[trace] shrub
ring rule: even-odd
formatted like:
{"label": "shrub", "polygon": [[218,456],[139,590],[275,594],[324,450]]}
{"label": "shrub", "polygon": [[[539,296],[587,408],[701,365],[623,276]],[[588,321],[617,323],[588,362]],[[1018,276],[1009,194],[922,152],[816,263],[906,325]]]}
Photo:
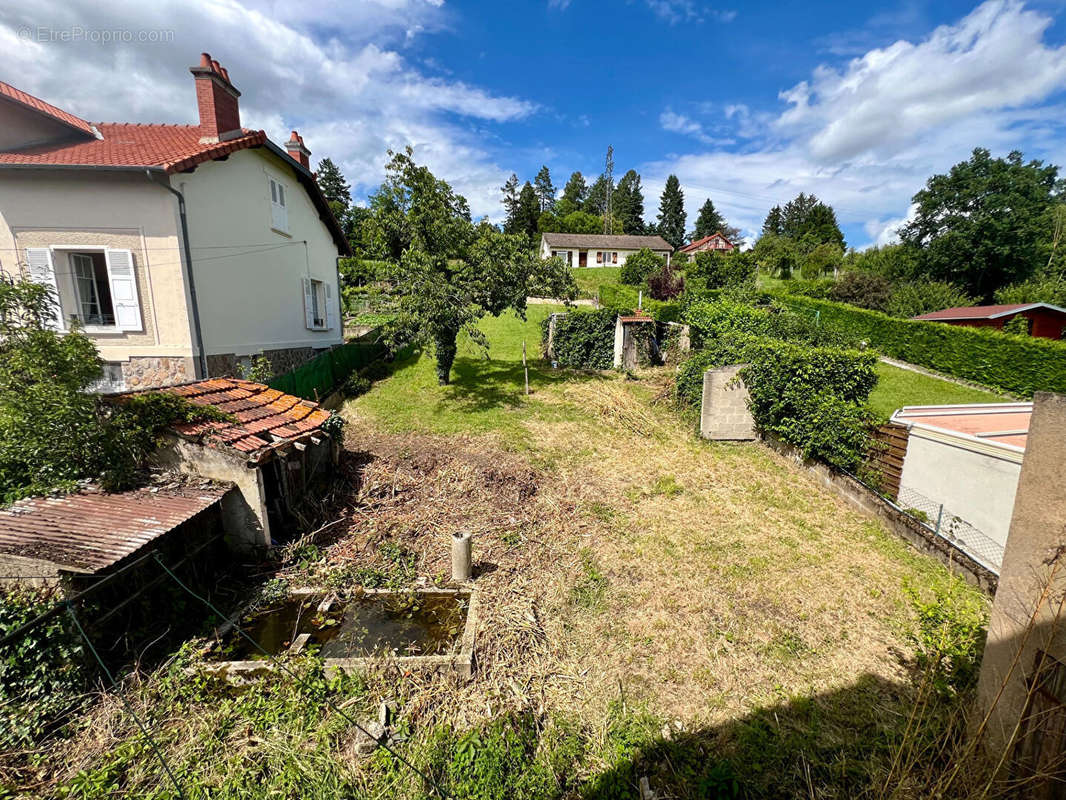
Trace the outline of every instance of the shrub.
{"label": "shrub", "polygon": [[[618,310],[609,308],[592,311],[572,311],[566,314],[554,315],[556,321],[552,345],[552,358],[562,366],[581,369],[609,369],[613,366],[614,354],[614,334]],[[550,315],[542,324],[542,343],[546,353]]]}
{"label": "shrub", "polygon": [[933,281],[915,281],[898,285],[894,289],[886,311],[894,317],[909,318],[930,312],[948,308],[969,306],[974,305],[976,301],[956,286],[948,283]]}
{"label": "shrub", "polygon": [[1002,288],[995,293],[995,302],[999,304],[1033,303],[1042,302],[1066,308],[1066,279],[1058,275],[1036,277]]}
{"label": "shrub", "polygon": [[792,312],[777,302],[762,307],[725,298],[710,302],[700,302],[689,304],[684,314],[684,319],[691,327],[695,346],[700,347],[706,340],[741,333],[770,337],[795,342],[804,342],[815,345],[853,346],[855,341],[831,329],[818,325],[810,318]]}
{"label": "shrub", "polygon": [[1002,327],[1002,332],[1014,335],[1026,336],[1030,335],[1030,320],[1026,317],[1022,315],[1018,315],[1005,321]]}
{"label": "shrub", "polygon": [[790,279],[782,282],[781,290],[787,294],[798,295],[823,299],[827,298],[830,292],[837,283],[833,278],[822,278],[815,280],[804,280]]}
{"label": "shrub", "polygon": [[[600,286],[598,297],[601,307],[614,309],[616,312],[636,309],[640,303],[639,290],[633,287],[616,284],[604,284]],[[641,307],[658,321],[663,322],[680,321],[682,314],[682,303],[688,295],[687,291],[682,297],[682,302],[674,301],[658,301],[648,297],[645,292]]]}
{"label": "shrub", "polygon": [[685,283],[683,276],[672,269],[670,265],[664,264],[659,271],[649,276],[647,280],[650,295],[653,299],[661,301],[671,300],[677,297],[682,293]]}
{"label": "shrub", "polygon": [[1046,339],[1005,336],[998,330],[953,326],[940,323],[897,319],[881,313],[832,302],[798,297],[784,297],[780,300],[790,308],[814,319],[816,312],[821,325],[866,342],[886,355],[1001,390],[1027,396],[1036,391],[1066,392],[1066,343]]}
{"label": "shrub", "polygon": [[665,262],[663,258],[647,248],[642,249],[628,256],[620,271],[620,279],[622,283],[634,286],[641,286],[648,276],[661,269]]}
{"label": "shrub", "polygon": [[987,612],[985,604],[960,579],[952,578],[945,583],[938,583],[929,588],[906,585],[904,589],[917,620],[917,630],[908,636],[914,645],[917,665],[931,680],[932,684],[941,695],[949,697],[972,689],[976,683],[984,643]]}
{"label": "shrub", "polygon": [[874,273],[858,271],[845,272],[832,286],[828,292],[828,297],[833,300],[857,306],[863,308],[883,311],[887,309],[892,293],[892,288],[887,279]]}
{"label": "shrub", "polygon": [[825,242],[817,245],[802,257],[801,266],[801,276],[807,280],[813,280],[838,269],[843,259],[843,250],[837,245],[829,242]]}
{"label": "shrub", "polygon": [[697,252],[693,266],[687,272],[693,278],[703,279],[706,289],[723,289],[755,286],[757,270],[754,255],[750,253],[733,252],[728,254],[712,251]]}
{"label": "shrub", "polygon": [[367,378],[357,373],[351,373],[342,385],[342,392],[345,397],[352,398],[358,397],[369,391],[372,387],[371,381]]}

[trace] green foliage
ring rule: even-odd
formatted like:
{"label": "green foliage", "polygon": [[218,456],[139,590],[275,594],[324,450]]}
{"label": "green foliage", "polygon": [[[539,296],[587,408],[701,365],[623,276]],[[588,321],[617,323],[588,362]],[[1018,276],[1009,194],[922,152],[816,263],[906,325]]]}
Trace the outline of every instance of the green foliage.
{"label": "green foliage", "polygon": [[831,244],[843,252],[845,245],[844,238],[836,219],[834,210],[814,196],[801,193],[793,200],[786,204],[781,212],[780,229],[777,233],[793,240],[805,253],[822,244]]}
{"label": "green foliage", "polygon": [[770,274],[786,280],[792,277],[793,272],[798,269],[800,262],[800,253],[793,239],[785,236],[774,234],[764,234],[757,242],[753,249],[754,257],[759,268]]}
{"label": "green foliage", "polygon": [[[637,308],[641,297],[638,289],[630,286],[615,284],[602,284],[599,290],[598,297],[600,305],[606,309],[613,309],[616,314],[624,311],[628,312]],[[643,296],[642,309],[660,322],[680,321],[682,311],[681,303],[675,301],[659,301],[649,297],[646,291]]]}
{"label": "green foliage", "polygon": [[555,189],[552,183],[549,169],[545,164],[538,172],[534,181],[534,189],[538,202],[540,211],[549,211],[553,209],[555,204]]}
{"label": "green foliage", "polygon": [[822,276],[833,273],[840,267],[843,257],[843,252],[840,246],[834,242],[823,242],[815,246],[802,256],[801,265],[801,276],[806,280],[814,280]]}
{"label": "green foliage", "polygon": [[662,269],[665,263],[665,259],[648,248],[643,248],[628,256],[620,272],[620,280],[625,284],[633,286],[643,285],[648,276]]}
{"label": "green foliage", "polygon": [[575,171],[571,175],[564,187],[563,194],[556,206],[564,207],[557,210],[576,211],[581,210],[588,196],[588,188],[584,177],[581,172]]}
{"label": "green foliage", "polygon": [[[61,615],[33,629],[0,651],[0,749],[9,752],[28,746],[38,739],[57,714],[75,702],[87,686],[82,671],[82,647],[76,633],[68,628],[66,617]],[[22,589],[0,591],[0,638],[36,617],[52,604],[53,598]]]}
{"label": "green foliage", "polygon": [[641,176],[634,170],[630,169],[621,177],[613,194],[612,204],[614,213],[621,226],[615,228],[615,233],[623,233],[638,235],[644,233],[644,201],[641,183]]}
{"label": "green foliage", "polygon": [[1030,335],[1030,320],[1026,317],[1022,315],[1018,315],[1005,321],[1001,330],[1005,333],[1014,335],[1025,336]]}
{"label": "green foliage", "polygon": [[947,174],[934,175],[912,199],[916,207],[914,219],[899,231],[904,243],[920,248],[919,261],[922,274],[927,277],[957,284],[974,296],[988,300],[1003,286],[1025,280],[1048,263],[1054,226],[1055,205],[1063,187],[1056,167],[1037,160],[1024,162],[1021,152],[1013,151],[1005,158],[992,158],[988,149],[976,148],[969,160],[954,165]]}
{"label": "green foliage", "polygon": [[737,230],[728,224],[715,207],[711,199],[707,198],[699,210],[692,239],[697,240],[719,233],[731,240],[736,235]]}
{"label": "green foliage", "polygon": [[1066,279],[1061,275],[1042,275],[997,290],[995,294],[995,303],[1000,304],[1032,303],[1041,302],[1066,308]]}
{"label": "green foliage", "polygon": [[275,375],[273,367],[268,359],[264,355],[260,355],[253,359],[248,369],[239,364],[237,371],[239,376],[249,381],[261,383],[268,383]]}
{"label": "green foliage", "polygon": [[519,193],[514,215],[510,225],[505,227],[505,232],[511,234],[520,234],[525,236],[531,241],[538,232],[538,221],[542,211],[540,201],[533,186],[527,180]]}
{"label": "green foliage", "polygon": [[336,203],[340,205],[342,209],[346,209],[351,203],[351,188],[338,167],[328,158],[322,158],[319,163],[315,178],[324,196],[331,204]]}
{"label": "green foliage", "polygon": [[833,302],[796,297],[781,297],[781,302],[800,313],[814,317],[817,312],[822,325],[868,343],[886,355],[957,377],[1016,394],[1029,396],[1035,391],[1066,392],[1066,343],[1046,339],[1005,336],[1001,331],[948,325],[932,322],[896,319],[880,313]]}
{"label": "green foliage", "polygon": [[782,282],[781,291],[786,294],[797,295],[822,299],[828,298],[837,281],[832,278],[822,278],[815,280],[788,279]]}
{"label": "green foliage", "polygon": [[740,333],[770,337],[793,342],[802,342],[813,345],[847,347],[854,345],[855,340],[814,323],[813,319],[792,312],[779,303],[759,306],[724,298],[710,302],[698,302],[690,304],[685,310],[684,319],[691,327],[694,342],[698,348],[703,342]]}
{"label": "green foliage", "polygon": [[342,391],[345,397],[352,398],[358,397],[364,394],[372,388],[372,383],[368,378],[356,373],[351,373],[342,386]]}
{"label": "green foliage", "polygon": [[917,665],[939,694],[948,697],[964,693],[975,687],[985,638],[987,621],[987,605],[956,577],[927,586],[906,585],[904,589],[917,620],[917,631],[908,635],[915,648]]}
{"label": "green foliage", "polygon": [[828,292],[828,296],[833,300],[873,310],[886,311],[892,294],[892,288],[888,280],[879,274],[859,271],[851,271],[843,274],[838,280],[834,282]]}
{"label": "green foliage", "polygon": [[887,309],[882,309],[894,317],[909,318],[923,314],[948,308],[970,306],[975,304],[975,300],[954,285],[939,281],[918,280],[894,285]]}
{"label": "green foliage", "polygon": [[580,608],[589,609],[599,608],[603,605],[609,585],[609,581],[587,551],[582,556],[581,572],[574,582],[571,591],[571,598],[573,603]]}
{"label": "green foliage", "polygon": [[[580,369],[609,369],[613,366],[614,350],[614,337],[617,309],[604,308],[592,311],[574,311],[556,316],[553,344],[553,357],[561,366]],[[542,322],[543,346],[547,348],[547,332],[551,316]]]}
{"label": "green foliage", "polygon": [[667,179],[661,196],[658,217],[658,232],[673,248],[678,248],[684,243],[686,214],[684,208],[684,197],[679,180],[676,175],[670,174]]}
{"label": "green foliage", "polygon": [[739,288],[754,288],[758,269],[754,253],[734,251],[727,253],[715,251],[703,251],[696,254],[693,264],[685,272],[691,278],[701,279],[706,289]]}
{"label": "green foliage", "polygon": [[870,247],[862,251],[851,250],[844,256],[842,268],[846,270],[866,272],[880,275],[893,284],[914,280],[919,272],[918,261],[919,251],[913,247],[901,244]]}

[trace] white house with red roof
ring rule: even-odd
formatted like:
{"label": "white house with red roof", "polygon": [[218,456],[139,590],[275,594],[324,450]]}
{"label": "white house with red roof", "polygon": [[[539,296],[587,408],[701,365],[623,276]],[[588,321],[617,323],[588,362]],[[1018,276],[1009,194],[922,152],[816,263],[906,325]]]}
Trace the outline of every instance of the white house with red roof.
{"label": "white house with red roof", "polygon": [[309,151],[296,130],[282,148],[260,131],[241,128],[238,92],[224,67],[205,53],[192,69],[200,122],[196,125],[91,123],[0,81],[0,272],[7,276],[22,275],[52,288],[58,299],[55,324],[61,330],[80,323],[106,361],[105,385],[112,390],[145,388],[234,373],[239,365],[262,353],[280,373],[343,341],[336,259],[349,253],[346,240],[309,168]]}
{"label": "white house with red roof", "polygon": [[717,233],[703,237],[679,248],[678,253],[687,255],[693,258],[697,253],[707,251],[726,252],[730,252],[735,249],[735,245],[721,233]]}

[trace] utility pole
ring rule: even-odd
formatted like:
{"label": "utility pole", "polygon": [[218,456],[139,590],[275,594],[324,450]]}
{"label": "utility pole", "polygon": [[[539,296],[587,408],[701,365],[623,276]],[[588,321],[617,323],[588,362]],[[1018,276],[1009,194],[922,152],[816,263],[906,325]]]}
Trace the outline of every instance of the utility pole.
{"label": "utility pole", "polygon": [[604,174],[606,186],[606,195],[604,215],[604,235],[613,234],[613,205],[612,201],[613,187],[613,170],[614,166],[613,153],[613,148],[610,144],[607,149]]}

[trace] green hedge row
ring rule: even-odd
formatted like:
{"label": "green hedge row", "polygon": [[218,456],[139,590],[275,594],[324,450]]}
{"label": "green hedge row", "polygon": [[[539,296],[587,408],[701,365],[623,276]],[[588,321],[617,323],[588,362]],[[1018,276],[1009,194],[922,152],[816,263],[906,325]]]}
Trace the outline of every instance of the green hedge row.
{"label": "green hedge row", "polygon": [[810,317],[796,313],[769,298],[762,300],[760,305],[723,298],[710,301],[698,301],[688,304],[683,313],[683,320],[690,325],[693,343],[698,348],[711,339],[743,333],[820,346],[855,347],[857,340],[828,327],[815,324]]}
{"label": "green hedge row", "polygon": [[864,341],[885,355],[988,386],[1029,397],[1036,391],[1066,392],[1066,343],[1045,339],[1004,334],[1000,331],[894,318],[879,312],[866,310],[835,302],[795,296],[779,296],[780,301],[795,311],[818,319],[819,324]]}
{"label": "green hedge row", "polygon": [[869,446],[869,432],[872,416],[865,402],[877,381],[875,354],[830,347],[815,347],[747,333],[735,333],[706,341],[704,350],[695,351],[679,370],[677,384],[678,398],[697,406],[702,396],[703,374],[708,369],[741,363],[748,365],[741,374],[751,397],[750,407],[756,423],[762,430],[776,435],[801,449],[806,458],[819,458],[844,469],[855,470],[860,467]]}
{"label": "green hedge row", "polygon": [[[581,369],[609,369],[613,367],[615,326],[618,310],[613,308],[604,308],[592,311],[572,311],[556,316],[552,358],[562,366]],[[548,316],[542,323],[542,348],[546,355],[549,323],[552,317]]]}
{"label": "green hedge row", "polygon": [[[599,303],[604,309],[625,310],[637,309],[640,299],[637,288],[619,284],[602,284],[599,289]],[[682,315],[682,307],[679,302],[671,301],[658,301],[650,298],[647,292],[643,294],[642,309],[661,322],[679,322]]]}

